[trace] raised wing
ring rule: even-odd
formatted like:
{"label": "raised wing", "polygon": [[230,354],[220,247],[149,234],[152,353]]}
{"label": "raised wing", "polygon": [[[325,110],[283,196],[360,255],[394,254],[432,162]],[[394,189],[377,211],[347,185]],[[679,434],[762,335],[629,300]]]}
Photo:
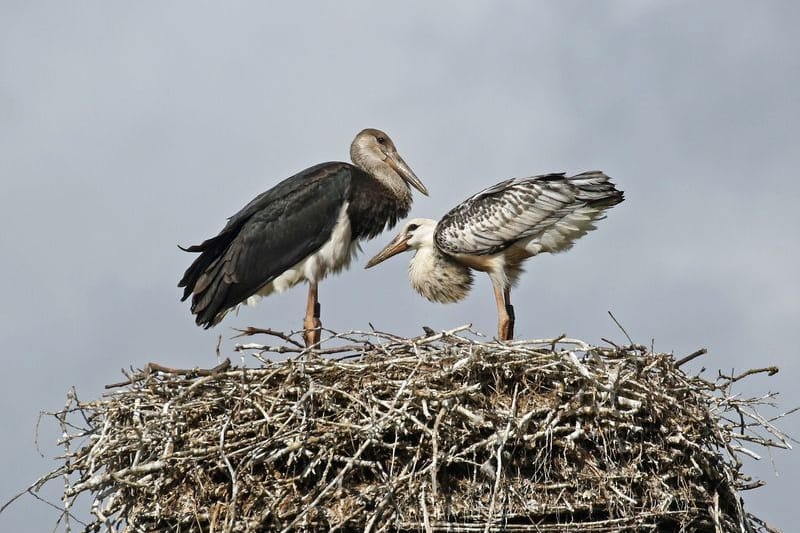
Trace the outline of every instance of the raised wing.
{"label": "raised wing", "polygon": [[350,192],[352,166],[345,163],[324,163],[305,170],[287,179],[257,197],[231,218],[218,235],[186,250],[200,253],[181,279],[179,286],[185,288],[182,300],[193,294],[191,308],[198,324],[208,328],[217,323],[226,310],[240,303],[321,246],[328,240]]}
{"label": "raised wing", "polygon": [[530,251],[558,251],[567,247],[577,238],[593,228],[591,223],[599,217],[603,210],[622,201],[624,197],[601,171],[583,173],[569,178],[562,173],[508,180],[483,190],[452,209],[438,223],[434,237],[436,245],[445,253],[479,255],[497,253],[524,239],[532,240],[541,239]]}

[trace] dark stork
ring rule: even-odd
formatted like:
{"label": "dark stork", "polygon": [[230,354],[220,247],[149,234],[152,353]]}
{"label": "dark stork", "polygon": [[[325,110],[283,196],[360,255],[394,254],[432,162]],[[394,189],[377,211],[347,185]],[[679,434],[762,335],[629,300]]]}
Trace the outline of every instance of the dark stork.
{"label": "dark stork", "polygon": [[428,300],[443,303],[459,302],[469,293],[473,280],[471,269],[486,272],[492,281],[498,312],[498,339],[505,340],[513,339],[514,313],[510,298],[510,291],[522,271],[522,263],[528,258],[543,252],[557,253],[569,249],[577,239],[595,228],[594,222],[601,219],[607,209],[623,201],[624,196],[603,172],[593,171],[566,178],[563,173],[507,180],[481,191],[455,207],[438,222],[428,219],[414,219],[408,222],[397,236],[365,266],[369,268],[405,250],[416,250],[409,267],[409,277],[413,288]]}
{"label": "dark stork", "polygon": [[321,325],[317,283],[331,272],[335,273],[348,266],[358,247],[358,240],[374,238],[387,227],[391,228],[408,213],[412,200],[409,184],[427,196],[427,189],[398,153],[392,140],[382,130],[365,129],[356,136],[350,147],[351,164],[342,162],[321,163],[295,174],[255,198],[229,219],[219,234],[199,244],[182,249],[200,254],[187,269],[178,285],[185,288],[182,300],[192,296],[191,310],[198,325],[208,328],[218,324],[229,311],[243,303],[253,305],[264,296],[285,290],[303,281],[308,281],[309,287],[303,337],[308,347],[319,342]]}

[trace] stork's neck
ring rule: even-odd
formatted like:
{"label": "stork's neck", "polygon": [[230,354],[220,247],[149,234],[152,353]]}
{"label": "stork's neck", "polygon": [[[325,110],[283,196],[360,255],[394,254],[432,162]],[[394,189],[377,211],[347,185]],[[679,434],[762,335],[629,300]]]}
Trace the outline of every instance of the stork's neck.
{"label": "stork's neck", "polygon": [[419,247],[409,264],[409,276],[412,287],[421,295],[431,301],[443,303],[450,303],[459,301],[466,297],[471,288],[473,278],[470,269],[439,251],[431,241],[429,245]]}
{"label": "stork's neck", "polygon": [[364,171],[376,180],[388,188],[401,203],[410,207],[412,200],[411,193],[409,187],[399,174],[388,164],[385,161],[373,156],[365,156],[351,152],[351,158],[354,164],[359,168]]}

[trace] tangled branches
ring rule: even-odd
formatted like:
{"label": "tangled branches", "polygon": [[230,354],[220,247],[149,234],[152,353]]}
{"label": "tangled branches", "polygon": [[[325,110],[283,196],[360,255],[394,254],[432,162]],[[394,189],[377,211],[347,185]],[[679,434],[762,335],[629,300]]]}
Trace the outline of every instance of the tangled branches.
{"label": "tangled branches", "polygon": [[[741,455],[757,456],[753,446],[789,448],[788,439],[756,410],[771,398],[744,399],[730,393],[730,385],[742,376],[722,376],[714,382],[684,373],[670,355],[650,353],[642,346],[599,348],[571,339],[506,343],[480,342],[464,328],[412,340],[379,333],[334,336],[346,346],[329,342],[314,356],[286,337],[279,346],[240,345],[262,361],[258,368],[221,367],[203,371],[178,371],[153,365],[96,401],[81,402],[74,399],[57,416],[64,430],[64,466],[41,481],[61,476],[65,480],[64,505],[83,494],[91,495],[91,520],[85,531],[221,532],[313,530],[414,531],[767,531],[767,526],[744,510],[738,492],[760,485],[741,473]],[[300,356],[279,362],[268,361],[269,353],[298,352]]]}

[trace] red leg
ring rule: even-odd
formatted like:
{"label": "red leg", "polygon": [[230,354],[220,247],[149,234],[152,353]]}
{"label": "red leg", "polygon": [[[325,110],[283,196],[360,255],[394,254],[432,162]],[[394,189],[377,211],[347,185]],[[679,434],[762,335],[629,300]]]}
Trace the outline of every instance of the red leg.
{"label": "red leg", "polygon": [[309,282],[309,289],[306,312],[304,320],[304,340],[307,348],[319,343],[320,339],[320,330],[321,326],[320,315],[320,305],[318,301],[318,288],[316,282]]}
{"label": "red leg", "polygon": [[515,318],[515,314],[513,306],[510,299],[510,288],[506,288],[504,291],[504,296],[505,306],[506,312],[509,318],[508,333],[508,340],[513,339],[514,334]]}
{"label": "red leg", "polygon": [[[511,340],[513,337],[513,309],[506,301],[508,290],[504,290],[493,283],[494,292],[498,313],[498,340]],[[508,312],[510,308],[511,313]]]}

